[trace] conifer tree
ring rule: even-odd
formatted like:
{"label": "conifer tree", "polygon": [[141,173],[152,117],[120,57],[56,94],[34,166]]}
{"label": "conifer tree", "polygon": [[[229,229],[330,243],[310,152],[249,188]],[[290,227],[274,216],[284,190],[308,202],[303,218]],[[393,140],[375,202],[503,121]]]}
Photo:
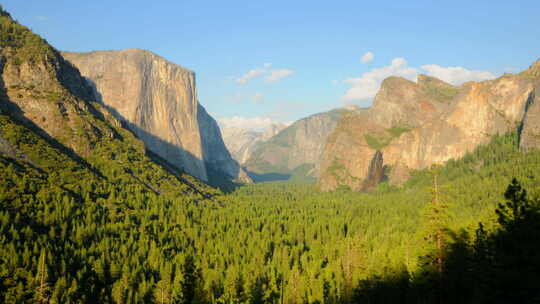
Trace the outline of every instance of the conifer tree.
{"label": "conifer tree", "polygon": [[39,303],[49,303],[49,291],[50,293],[48,279],[49,279],[48,275],[47,258],[47,252],[43,248],[40,255],[38,266],[38,270],[35,279],[36,283],[35,295],[34,299]]}
{"label": "conifer tree", "polygon": [[499,204],[496,213],[498,216],[498,221],[501,226],[506,229],[512,229],[517,224],[524,221],[530,210],[530,203],[527,197],[527,191],[521,187],[521,185],[516,178],[513,178],[511,184],[507,188],[504,195],[506,201]]}
{"label": "conifer tree", "polygon": [[154,299],[155,297],[157,303],[164,304],[172,303],[171,302],[170,287],[170,283],[168,279],[166,278],[161,279],[163,280],[158,281],[154,290]]}
{"label": "conifer tree", "polygon": [[505,202],[499,204],[496,210],[500,227],[491,237],[490,245],[493,256],[490,262],[488,287],[494,299],[496,295],[498,301],[519,303],[523,303],[532,299],[540,299],[540,293],[537,288],[540,283],[540,246],[538,241],[540,237],[540,213],[538,202],[531,201],[527,196],[527,192],[515,177],[504,193]]}
{"label": "conifer tree", "polygon": [[183,279],[181,284],[182,296],[182,303],[192,303],[195,299],[200,282],[200,272],[195,263],[193,256],[190,254],[186,256],[182,269]]}
{"label": "conifer tree", "polygon": [[127,294],[129,290],[129,280],[128,275],[127,273],[123,273],[121,277],[113,286],[112,290],[112,294],[113,298],[117,304],[123,304],[127,303],[128,294]]}
{"label": "conifer tree", "polygon": [[449,217],[448,210],[448,205],[445,201],[442,195],[438,179],[439,171],[439,167],[433,165],[432,170],[432,174],[433,182],[431,191],[432,197],[430,202],[425,209],[424,213],[427,229],[426,233],[424,237],[425,242],[425,246],[429,252],[425,257],[424,261],[424,265],[431,265],[437,273],[442,274],[444,262],[444,249],[446,241],[447,226]]}
{"label": "conifer tree", "polygon": [[448,205],[443,197],[439,181],[440,167],[434,164],[430,171],[432,177],[431,200],[424,210],[424,219],[425,223],[424,242],[423,246],[424,254],[419,256],[419,261],[423,278],[423,284],[426,284],[428,289],[432,290],[435,294],[427,297],[435,297],[430,301],[436,301],[441,302],[442,300],[444,285],[443,281],[445,260],[445,248],[447,240],[447,226],[449,217],[448,210]]}
{"label": "conifer tree", "polygon": [[352,297],[352,291],[355,285],[354,278],[354,274],[357,269],[361,266],[360,247],[360,239],[359,235],[354,237],[350,237],[345,239],[345,250],[342,257],[341,261],[341,265],[343,276],[343,297],[346,301]]}

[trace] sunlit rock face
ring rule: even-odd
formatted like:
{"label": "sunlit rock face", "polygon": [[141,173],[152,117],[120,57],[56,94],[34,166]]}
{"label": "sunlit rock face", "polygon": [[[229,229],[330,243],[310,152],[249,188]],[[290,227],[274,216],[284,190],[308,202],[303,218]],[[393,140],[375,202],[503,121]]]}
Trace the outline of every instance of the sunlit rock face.
{"label": "sunlit rock face", "polygon": [[215,121],[210,117],[198,102],[197,97],[194,72],[172,63],[150,52],[137,49],[128,49],[119,51],[100,51],[85,53],[64,52],[63,56],[77,67],[93,88],[96,99],[104,104],[140,138],[144,141],[147,148],[177,167],[203,180],[208,180],[208,171],[206,167],[217,165],[219,170],[234,178],[241,175],[241,170],[225,148]]}
{"label": "sunlit rock face", "polygon": [[316,178],[319,174],[321,156],[327,139],[336,126],[337,122],[343,114],[347,113],[360,112],[361,110],[357,108],[339,108],[331,111],[315,114],[297,121],[285,128],[257,147],[243,164],[247,171],[256,174],[262,175],[266,174],[297,175],[312,179]]}
{"label": "sunlit rock face", "polygon": [[374,158],[376,151],[381,151],[389,180],[395,184],[401,184],[408,178],[410,170],[426,168],[431,165],[458,158],[482,144],[487,144],[493,136],[515,130],[520,131],[520,145],[523,149],[540,148],[540,112],[537,95],[540,82],[539,62],[535,62],[527,71],[514,75],[506,75],[494,80],[479,82],[469,82],[456,87],[429,76],[420,75],[416,83],[397,77],[390,77],[383,82],[371,108],[365,112],[348,114],[340,120],[325,146],[321,164],[321,174],[318,182],[321,190],[332,190],[342,185],[346,185],[357,191],[362,190],[367,181],[370,163]]}

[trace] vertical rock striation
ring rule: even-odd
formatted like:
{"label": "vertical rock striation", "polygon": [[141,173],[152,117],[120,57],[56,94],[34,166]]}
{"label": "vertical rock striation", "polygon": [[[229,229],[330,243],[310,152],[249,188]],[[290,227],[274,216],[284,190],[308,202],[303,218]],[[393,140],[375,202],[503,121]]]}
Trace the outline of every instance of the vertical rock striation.
{"label": "vertical rock striation", "polygon": [[536,61],[527,71],[514,75],[508,74],[494,80],[479,82],[471,82],[455,87],[432,77],[420,75],[416,83],[397,77],[390,77],[383,82],[371,108],[365,113],[347,115],[341,119],[326,144],[323,155],[321,173],[319,184],[322,190],[331,190],[345,184],[356,190],[362,190],[366,183],[370,184],[370,164],[377,150],[384,154],[384,166],[388,166],[390,170],[389,180],[398,185],[407,179],[410,170],[423,169],[435,163],[443,163],[450,159],[460,158],[480,145],[488,143],[493,136],[516,130],[520,133],[520,145],[524,150],[540,147],[540,106],[537,101],[537,93],[540,82],[540,61]]}
{"label": "vertical rock striation", "polygon": [[384,163],[382,151],[377,150],[374,155],[369,165],[368,172],[366,178],[364,182],[363,189],[365,191],[371,190],[373,188],[378,184],[384,180],[384,168],[383,163]]}
{"label": "vertical rock striation", "polygon": [[170,62],[148,51],[136,49],[128,49],[119,51],[100,51],[85,53],[64,52],[63,56],[77,67],[92,86],[97,99],[104,104],[140,138],[144,141],[147,148],[175,166],[203,180],[209,181],[207,165],[217,165],[219,170],[235,179],[240,174],[230,175],[235,171],[241,171],[224,146],[219,130],[215,130],[215,123],[198,102],[196,93],[195,74],[191,71]]}

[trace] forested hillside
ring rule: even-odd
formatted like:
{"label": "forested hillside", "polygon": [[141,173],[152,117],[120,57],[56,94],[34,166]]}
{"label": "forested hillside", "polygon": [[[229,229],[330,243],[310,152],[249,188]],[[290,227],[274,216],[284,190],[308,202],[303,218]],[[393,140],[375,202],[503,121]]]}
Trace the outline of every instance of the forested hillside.
{"label": "forested hillside", "polygon": [[[163,230],[164,221],[153,227],[151,223],[157,220],[161,208],[167,207],[182,213],[208,202],[219,192],[179,171],[146,150],[142,142],[121,126],[103,106],[89,99],[89,89],[78,72],[68,63],[44,40],[13,20],[7,12],[0,10],[0,66],[1,70],[0,95],[0,301],[7,303],[45,302],[62,303],[89,302],[111,302],[113,281],[104,281],[103,270],[111,275],[106,277],[115,281],[128,273],[138,276],[135,269],[140,266],[147,275],[149,266],[136,259],[132,252],[133,244],[140,241],[152,245],[150,230]],[[169,254],[163,246],[153,245],[153,253],[161,259],[184,259],[194,251],[188,238],[177,238],[166,242],[176,250]],[[140,293],[120,286],[114,290],[116,299],[120,299],[118,293]],[[140,224],[142,214],[151,221],[136,229],[130,229]],[[144,256],[150,253],[151,247],[137,249]],[[187,263],[176,263],[189,267],[189,258]]]}
{"label": "forested hillside", "polygon": [[[2,300],[7,303],[31,302],[36,299],[53,303],[83,302],[88,303],[279,303],[282,299],[288,303],[346,303],[353,300],[369,299],[373,302],[392,303],[406,299],[413,303],[420,301],[432,302],[443,294],[452,303],[477,303],[488,300],[486,288],[509,280],[501,269],[496,273],[501,279],[479,285],[471,281],[488,269],[471,268],[469,257],[480,244],[498,244],[496,236],[514,233],[497,223],[496,207],[505,201],[504,191],[515,175],[534,198],[540,187],[536,175],[540,167],[540,153],[535,151],[524,154],[517,149],[515,134],[495,138],[491,144],[441,168],[417,172],[407,185],[400,189],[382,184],[371,194],[361,194],[342,189],[327,193],[319,193],[314,185],[278,183],[244,186],[231,194],[196,204],[191,196],[168,196],[138,191],[124,184],[103,189],[102,197],[92,197],[84,184],[75,191],[64,190],[44,178],[30,166],[8,165],[3,171],[1,228],[2,232]],[[537,250],[515,262],[512,255],[502,258],[530,269],[528,282],[537,282]],[[537,249],[538,228],[529,221],[524,243],[513,243],[516,247]],[[445,212],[433,221],[435,193]],[[439,290],[433,277],[452,281]],[[530,202],[526,214],[534,214],[537,202]],[[437,254],[441,254],[442,273],[437,274]],[[498,251],[490,250],[486,263],[491,263]],[[432,236],[440,237],[443,245],[437,249]],[[519,297],[524,300],[537,289],[531,289]],[[501,292],[509,302],[515,294]],[[432,191],[435,173],[439,190]],[[483,222],[482,230],[477,231],[479,221]],[[462,298],[453,298],[456,293]]]}

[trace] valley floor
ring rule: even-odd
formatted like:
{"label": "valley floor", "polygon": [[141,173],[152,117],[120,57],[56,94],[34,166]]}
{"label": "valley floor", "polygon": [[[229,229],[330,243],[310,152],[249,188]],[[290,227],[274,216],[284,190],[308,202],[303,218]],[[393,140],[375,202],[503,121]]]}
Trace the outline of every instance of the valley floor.
{"label": "valley floor", "polygon": [[[36,300],[53,303],[143,303],[324,303],[467,302],[474,303],[525,300],[537,295],[539,234],[537,201],[522,197],[521,185],[530,191],[528,197],[533,199],[540,189],[540,151],[522,153],[517,148],[515,134],[494,138],[492,143],[440,168],[415,172],[407,183],[399,188],[383,183],[371,193],[357,193],[344,189],[324,193],[317,191],[316,185],[275,182],[243,186],[228,194],[215,195],[206,199],[192,195],[157,194],[126,184],[120,179],[108,196],[96,197],[83,184],[78,197],[69,191],[57,192],[45,181],[38,183],[30,168],[23,169],[6,164],[1,193],[0,226],[1,301],[8,303],[22,303]],[[15,188],[27,193],[15,199],[12,195]],[[496,286],[498,293],[487,293]],[[521,184],[511,182],[515,176]]]}

